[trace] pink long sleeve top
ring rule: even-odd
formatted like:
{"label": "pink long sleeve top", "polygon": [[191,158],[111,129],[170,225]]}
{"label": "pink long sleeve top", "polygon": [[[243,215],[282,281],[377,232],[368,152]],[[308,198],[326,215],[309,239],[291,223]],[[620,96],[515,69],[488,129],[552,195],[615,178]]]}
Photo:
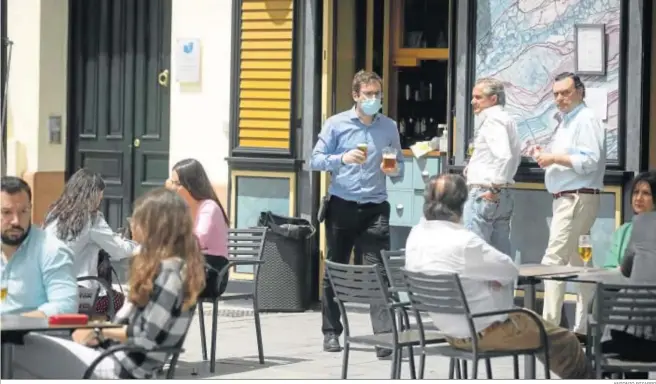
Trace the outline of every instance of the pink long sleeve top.
{"label": "pink long sleeve top", "polygon": [[215,201],[209,199],[200,202],[196,216],[195,222],[194,233],[198,238],[202,253],[208,255],[228,257],[228,251],[227,243],[228,239],[228,225],[221,209]]}

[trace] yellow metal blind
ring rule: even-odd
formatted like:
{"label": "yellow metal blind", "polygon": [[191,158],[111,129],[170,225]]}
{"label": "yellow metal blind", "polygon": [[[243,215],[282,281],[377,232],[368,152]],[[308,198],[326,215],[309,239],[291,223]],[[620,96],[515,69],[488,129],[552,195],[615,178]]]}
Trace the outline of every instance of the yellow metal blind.
{"label": "yellow metal blind", "polygon": [[289,148],[291,93],[293,0],[243,0],[241,19],[241,50],[239,107],[239,146],[267,148]]}

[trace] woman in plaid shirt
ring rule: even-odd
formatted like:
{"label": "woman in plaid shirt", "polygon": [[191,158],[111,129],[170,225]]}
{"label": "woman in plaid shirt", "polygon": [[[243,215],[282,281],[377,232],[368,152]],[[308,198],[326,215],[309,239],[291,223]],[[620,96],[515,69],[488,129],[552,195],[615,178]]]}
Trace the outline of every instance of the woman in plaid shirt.
{"label": "woman in plaid shirt", "polygon": [[[134,256],[130,272],[128,301],[117,314],[114,321],[126,325],[120,328],[98,330],[78,329],[73,334],[73,341],[36,334],[25,336],[25,345],[14,349],[15,378],[80,379],[88,366],[110,345],[117,343],[135,344],[148,350],[157,347],[180,347],[190,325],[197,298],[204,287],[205,276],[203,259],[194,236],[191,216],[185,202],[173,192],[163,189],[157,189],[146,194],[136,202],[131,222],[133,239],[141,245],[139,253]],[[125,353],[119,352],[101,361],[95,371],[95,378],[149,378],[163,367],[170,354],[164,353]]]}

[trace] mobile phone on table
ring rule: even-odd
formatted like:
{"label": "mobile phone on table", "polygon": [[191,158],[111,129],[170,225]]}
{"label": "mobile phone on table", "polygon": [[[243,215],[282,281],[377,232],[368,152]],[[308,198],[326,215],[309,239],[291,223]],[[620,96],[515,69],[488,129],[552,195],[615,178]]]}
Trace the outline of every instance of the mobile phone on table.
{"label": "mobile phone on table", "polygon": [[89,319],[88,315],[84,314],[59,314],[48,317],[48,321],[49,325],[86,325]]}

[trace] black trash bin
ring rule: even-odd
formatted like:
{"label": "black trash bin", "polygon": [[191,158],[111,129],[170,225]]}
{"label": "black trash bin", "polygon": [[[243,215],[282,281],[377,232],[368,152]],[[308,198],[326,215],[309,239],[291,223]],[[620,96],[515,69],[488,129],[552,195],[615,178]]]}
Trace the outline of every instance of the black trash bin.
{"label": "black trash bin", "polygon": [[310,288],[311,280],[309,253],[310,239],[314,234],[315,230],[311,223],[304,219],[281,216],[269,212],[261,212],[257,226],[268,228],[264,246],[263,259],[264,263],[260,266],[257,289],[259,309],[266,312],[298,312],[306,310],[309,306],[311,290]]}

